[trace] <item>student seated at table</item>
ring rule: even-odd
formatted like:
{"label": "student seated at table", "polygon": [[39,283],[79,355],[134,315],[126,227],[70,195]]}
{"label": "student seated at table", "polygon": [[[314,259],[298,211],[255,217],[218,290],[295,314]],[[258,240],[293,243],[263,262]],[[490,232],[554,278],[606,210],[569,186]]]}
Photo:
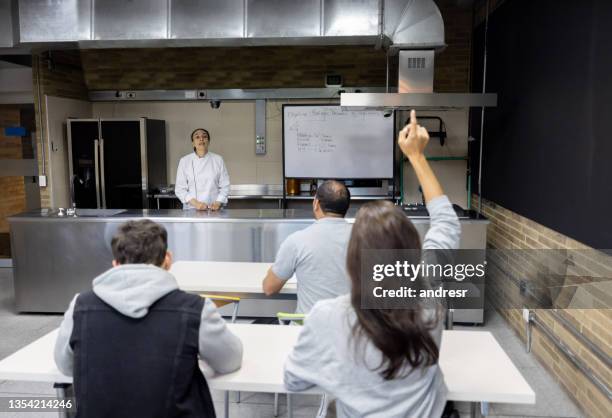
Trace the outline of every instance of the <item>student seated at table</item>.
{"label": "student seated at table", "polygon": [[[362,206],[357,215],[352,231],[347,253],[347,267],[351,282],[351,294],[317,303],[310,312],[296,344],[285,363],[284,379],[286,388],[291,391],[300,391],[316,385],[335,397],[338,417],[440,417],[445,407],[447,391],[442,374],[437,364],[443,324],[443,310],[431,306],[426,308],[421,305],[412,309],[361,309],[361,280],[372,280],[361,276],[362,251],[382,249],[421,249],[420,238],[414,226],[401,210],[389,202],[373,202]],[[429,139],[427,131],[418,125],[413,110],[410,124],[400,132],[398,142],[402,150],[410,160],[424,192],[431,224],[421,247],[430,249],[455,249],[459,246],[460,226],[457,216],[426,160],[423,151]]]}
{"label": "student seated at table", "polygon": [[60,372],[73,377],[78,416],[90,418],[94,417],[215,417],[214,407],[207,383],[198,366],[198,356],[210,365],[216,372],[227,373],[240,368],[242,360],[242,343],[227,327],[212,301],[179,290],[175,279],[168,271],[172,261],[171,253],[167,249],[167,233],[163,226],[149,220],[127,222],[120,226],[112,241],[113,267],[93,280],[93,290],[76,295],[71,302],[61,325],[55,347],[55,360]]}
{"label": "student seated at table", "polygon": [[287,281],[295,274],[297,279],[297,304],[296,313],[308,313],[314,304],[320,300],[332,298],[349,292],[350,287],[345,265],[347,244],[350,234],[351,226],[344,218],[350,203],[350,192],[343,183],[329,180],[323,183],[318,189],[313,202],[313,211],[316,221],[310,226],[287,237],[280,247],[273,265],[269,270],[263,282],[263,290],[266,295],[278,294]]}

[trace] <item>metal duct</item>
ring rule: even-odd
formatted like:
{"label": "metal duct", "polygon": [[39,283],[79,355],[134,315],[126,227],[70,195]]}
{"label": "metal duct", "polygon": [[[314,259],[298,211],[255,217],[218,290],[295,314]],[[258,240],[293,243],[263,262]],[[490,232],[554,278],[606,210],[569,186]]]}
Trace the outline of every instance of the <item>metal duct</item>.
{"label": "metal duct", "polygon": [[82,39],[91,39],[91,1],[73,0],[58,0],[54,1],[38,0],[20,1],[19,4],[18,24],[20,31],[20,43],[52,43],[76,41]]}
{"label": "metal duct", "polygon": [[145,40],[166,39],[169,33],[168,22],[168,0],[94,0],[93,5],[93,39],[97,41],[106,40],[112,41],[117,40]]}
{"label": "metal duct", "polygon": [[445,46],[444,39],[444,23],[440,12],[435,3],[431,0],[413,0],[409,1],[399,0],[386,0],[384,3],[384,32],[387,37],[391,39],[393,48],[402,49],[436,49]]}
{"label": "metal duct", "polygon": [[[244,27],[245,4],[244,0],[172,0],[171,5],[171,38],[176,39],[205,39],[228,38],[242,38],[245,32]],[[221,26],[219,22],[225,22]]]}
{"label": "metal duct", "polygon": [[173,0],[19,0],[18,27],[21,33],[18,41],[23,44],[41,44],[75,42],[82,47],[98,47],[102,48],[156,46],[154,47],[193,46],[308,45],[370,44],[379,46],[383,43],[404,48],[430,49],[444,47],[444,29],[441,15],[433,0]]}
{"label": "metal duct", "polygon": [[17,17],[17,0],[0,0],[0,48],[10,48],[14,46],[18,43],[19,37],[18,26],[13,24]]}

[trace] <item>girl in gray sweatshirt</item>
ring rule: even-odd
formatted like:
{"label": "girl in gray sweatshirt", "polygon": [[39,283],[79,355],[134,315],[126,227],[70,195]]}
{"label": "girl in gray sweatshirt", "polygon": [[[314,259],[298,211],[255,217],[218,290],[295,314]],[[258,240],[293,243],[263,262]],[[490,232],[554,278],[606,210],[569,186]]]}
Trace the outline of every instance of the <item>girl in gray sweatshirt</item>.
{"label": "girl in gray sweatshirt", "polygon": [[338,417],[440,417],[444,409],[447,391],[442,374],[437,363],[442,331],[442,309],[423,308],[405,309],[361,309],[361,255],[363,250],[390,249],[455,249],[459,247],[460,225],[453,208],[424,157],[423,151],[429,138],[426,130],[417,124],[415,114],[412,110],[410,124],[400,132],[398,144],[410,161],[422,186],[430,217],[430,227],[421,246],[417,231],[400,209],[387,202],[365,204],[358,213],[353,227],[347,255],[347,266],[352,286],[351,293],[337,298],[318,302],[310,312],[295,347],[286,360],[284,378],[286,388],[291,391],[301,391],[316,385],[335,398]]}

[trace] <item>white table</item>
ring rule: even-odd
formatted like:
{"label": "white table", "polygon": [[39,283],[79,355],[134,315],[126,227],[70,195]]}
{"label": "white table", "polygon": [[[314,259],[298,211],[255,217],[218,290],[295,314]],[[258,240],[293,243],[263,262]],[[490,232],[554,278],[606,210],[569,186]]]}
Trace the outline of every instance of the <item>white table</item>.
{"label": "white table", "polygon": [[[170,271],[175,277],[180,289],[189,292],[211,292],[229,294],[263,295],[262,282],[273,263],[243,262],[184,261],[178,261],[173,264]],[[288,280],[279,295],[295,295],[297,291],[297,283],[294,277]]]}
{"label": "white table", "polygon": [[[188,292],[205,293],[213,293],[219,295],[239,296],[241,299],[239,311],[239,316],[248,317],[276,317],[276,312],[294,312],[296,307],[297,283],[295,277],[290,278],[278,294],[271,296],[267,296],[263,293],[262,282],[272,264],[268,263],[246,262],[182,261],[178,261],[172,265],[170,272],[175,276],[180,289]],[[232,316],[231,307],[227,306],[220,309],[222,316]]]}
{"label": "white table", "polygon": [[[449,391],[448,400],[472,402],[474,406],[480,403],[482,414],[486,415],[489,403],[504,403],[535,404],[535,393],[490,332],[482,331],[444,331],[439,362]],[[285,358],[297,340],[301,327],[271,325],[229,324],[230,329],[242,340],[244,347],[243,365],[238,371],[224,375],[209,377],[208,382],[211,389],[223,390],[286,393],[283,383],[283,366]],[[58,383],[71,383],[72,379],[62,374],[57,370],[53,358],[53,348],[58,331],[53,331],[1,361],[0,362],[0,380],[10,380]],[[314,388],[305,393],[321,393]]]}
{"label": "white table", "polygon": [[[491,333],[486,331],[472,331],[455,330],[443,332],[439,363],[447,384],[449,400],[483,403],[508,403],[535,404],[535,396],[534,392]],[[290,326],[235,324],[229,324],[230,328],[244,343],[243,367],[235,372],[209,378],[210,388],[225,390],[280,393],[285,392],[282,376],[284,360],[296,341],[301,328]],[[321,393],[314,388],[310,393]]]}

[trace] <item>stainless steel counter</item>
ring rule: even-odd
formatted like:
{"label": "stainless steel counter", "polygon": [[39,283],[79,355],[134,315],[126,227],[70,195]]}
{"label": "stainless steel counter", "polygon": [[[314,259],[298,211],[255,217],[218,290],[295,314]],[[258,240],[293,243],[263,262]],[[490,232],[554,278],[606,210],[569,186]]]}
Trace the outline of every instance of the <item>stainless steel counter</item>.
{"label": "stainless steel counter", "polygon": [[[26,220],[32,222],[124,222],[130,219],[150,219],[162,222],[215,222],[234,223],[258,221],[263,222],[301,222],[308,221],[309,223],[314,221],[312,210],[294,209],[224,209],[217,211],[205,211],[174,209],[136,209],[80,209],[76,208],[76,216],[60,215],[58,210],[47,209],[25,212],[9,217],[9,222],[21,222]],[[461,222],[489,222],[485,218],[479,217],[473,212],[468,212],[459,215]],[[429,223],[429,217],[425,215],[408,216],[414,222],[422,222]],[[359,208],[350,208],[346,215],[347,221],[352,223]]]}
{"label": "stainless steel counter", "polygon": [[30,221],[81,222],[124,222],[129,219],[140,219],[147,218],[162,222],[221,222],[270,221],[295,222],[313,219],[312,211],[303,210],[261,209],[223,209],[219,211],[204,211],[173,209],[114,210],[114,214],[108,217],[108,210],[100,209],[76,209],[76,216],[58,216],[58,210],[25,212],[10,218],[16,222],[26,219]]}
{"label": "stainless steel counter", "polygon": [[[306,210],[254,209],[225,210],[218,212],[204,212],[176,210],[129,210],[110,216],[98,216],[96,211],[83,212],[77,209],[77,217],[59,217],[56,212],[29,212],[9,217],[15,284],[16,308],[22,312],[63,312],[74,294],[91,288],[92,279],[110,267],[112,259],[110,241],[118,226],[129,219],[149,218],[163,224],[168,231],[169,247],[176,260],[272,262],[282,241],[290,234],[306,227],[314,221],[312,213]],[[461,218],[462,228],[461,248],[486,248],[486,219]],[[429,218],[411,218],[420,234],[424,235],[429,226]],[[347,219],[352,223],[355,210],[348,213]]]}

